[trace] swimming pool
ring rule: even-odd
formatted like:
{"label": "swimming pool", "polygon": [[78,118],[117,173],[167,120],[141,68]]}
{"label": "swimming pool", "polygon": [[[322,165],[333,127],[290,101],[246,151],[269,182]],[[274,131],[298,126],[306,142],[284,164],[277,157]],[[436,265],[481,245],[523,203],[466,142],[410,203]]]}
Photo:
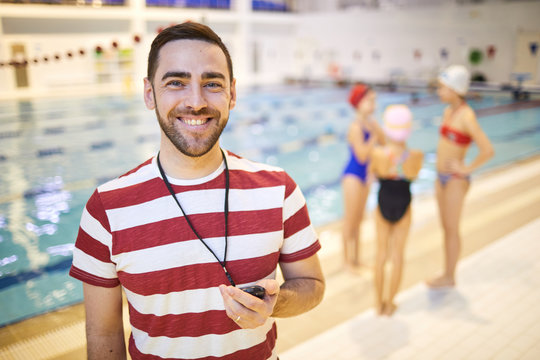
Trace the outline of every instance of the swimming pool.
{"label": "swimming pool", "polygon": [[[159,129],[153,112],[146,110],[141,97],[98,97],[59,99],[45,99],[0,102],[0,252],[0,326],[82,300],[81,283],[67,276],[81,212],[88,198],[96,186],[134,167],[154,154],[159,143]],[[246,92],[240,96],[222,138],[223,147],[246,157],[280,166],[287,170],[303,190],[314,225],[322,225],[339,219],[342,215],[340,176],[348,155],[345,133],[354,112],[346,102],[347,89],[324,87],[305,88],[287,87]],[[540,153],[540,102],[516,103],[509,96],[502,94],[471,101],[479,116],[480,123],[495,144],[496,156],[482,171]],[[415,117],[415,130],[409,142],[411,146],[425,150],[427,156],[420,177],[413,185],[413,193],[432,192],[434,173],[434,153],[438,136],[437,132],[443,107],[433,94],[421,94],[418,102],[411,105],[411,94],[380,92],[378,98],[378,118],[387,104],[408,102]],[[371,195],[368,206],[372,208],[376,198]]]}

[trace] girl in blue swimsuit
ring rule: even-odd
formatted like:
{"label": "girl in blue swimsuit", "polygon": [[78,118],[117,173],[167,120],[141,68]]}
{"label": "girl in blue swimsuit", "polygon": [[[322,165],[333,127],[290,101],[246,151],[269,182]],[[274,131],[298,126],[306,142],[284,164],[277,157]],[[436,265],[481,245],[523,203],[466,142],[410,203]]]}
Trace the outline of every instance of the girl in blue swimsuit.
{"label": "girl in blue swimsuit", "polygon": [[354,121],[350,124],[347,136],[350,153],[350,158],[345,168],[342,179],[342,184],[344,199],[343,242],[344,258],[346,267],[351,270],[356,271],[360,268],[360,226],[363,218],[365,206],[369,194],[370,184],[368,167],[370,154],[374,146],[384,140],[384,136],[382,130],[373,117],[375,107],[376,93],[366,85],[360,84],[353,87],[349,96],[349,102],[356,112]]}

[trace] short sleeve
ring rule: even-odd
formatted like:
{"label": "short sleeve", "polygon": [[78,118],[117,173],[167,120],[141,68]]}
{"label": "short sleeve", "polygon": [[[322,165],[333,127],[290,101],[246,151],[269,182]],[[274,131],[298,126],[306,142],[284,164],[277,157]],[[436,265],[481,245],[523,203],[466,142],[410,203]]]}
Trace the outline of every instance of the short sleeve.
{"label": "short sleeve", "polygon": [[321,247],[317,234],[310,220],[307,207],[306,201],[300,189],[291,177],[285,173],[285,196],[283,208],[284,234],[284,240],[280,256],[280,262],[292,262],[302,260],[315,254]]}
{"label": "short sleeve", "polygon": [[73,262],[69,275],[88,284],[104,287],[114,287],[119,285],[115,264],[111,260],[112,236],[107,216],[98,191],[96,190],[90,198],[83,212],[73,254]]}

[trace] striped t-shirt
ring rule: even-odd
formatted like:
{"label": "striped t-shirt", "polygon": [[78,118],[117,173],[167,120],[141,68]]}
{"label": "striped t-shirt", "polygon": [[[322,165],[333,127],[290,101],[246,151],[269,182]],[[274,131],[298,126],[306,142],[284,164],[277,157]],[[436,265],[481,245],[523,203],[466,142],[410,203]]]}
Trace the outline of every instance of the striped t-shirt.
{"label": "striped t-shirt", "polygon": [[[132,331],[128,348],[133,359],[277,359],[274,349],[277,335],[275,321],[271,318],[257,329],[242,329],[227,316],[218,286],[229,283],[221,266],[191,230],[161,177],[154,157],[125,175],[99,186],[90,198],[82,215],[70,275],[89,284],[105,287],[122,286],[127,297]],[[231,153],[226,153],[230,176],[228,236],[226,267],[238,286],[250,285],[263,278],[275,278],[278,263],[299,261],[314,255],[321,247],[309,218],[305,200],[298,186],[282,169],[246,160]],[[195,229],[222,262],[224,251],[224,218],[225,176],[223,163],[215,172],[203,178],[192,180],[181,180],[168,177],[180,203]]]}

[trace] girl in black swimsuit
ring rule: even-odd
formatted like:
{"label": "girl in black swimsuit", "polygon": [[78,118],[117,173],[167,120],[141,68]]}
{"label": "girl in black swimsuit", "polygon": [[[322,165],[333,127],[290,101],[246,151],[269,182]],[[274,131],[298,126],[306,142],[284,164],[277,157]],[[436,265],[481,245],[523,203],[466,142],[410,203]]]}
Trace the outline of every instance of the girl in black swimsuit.
{"label": "girl in black swimsuit", "polygon": [[[407,149],[406,141],[410,134],[412,125],[412,115],[409,109],[404,105],[392,105],[386,109],[383,116],[384,122],[384,129],[387,139],[386,146],[375,148],[372,158],[372,170],[379,180],[378,206],[375,213],[377,236],[377,245],[375,271],[376,309],[379,315],[392,315],[396,308],[394,298],[398,291],[402,275],[404,247],[411,223],[411,213],[410,206],[411,200],[410,183],[418,174],[421,168],[424,154],[418,150]],[[392,266],[389,284],[385,285],[385,264],[389,260]]]}

